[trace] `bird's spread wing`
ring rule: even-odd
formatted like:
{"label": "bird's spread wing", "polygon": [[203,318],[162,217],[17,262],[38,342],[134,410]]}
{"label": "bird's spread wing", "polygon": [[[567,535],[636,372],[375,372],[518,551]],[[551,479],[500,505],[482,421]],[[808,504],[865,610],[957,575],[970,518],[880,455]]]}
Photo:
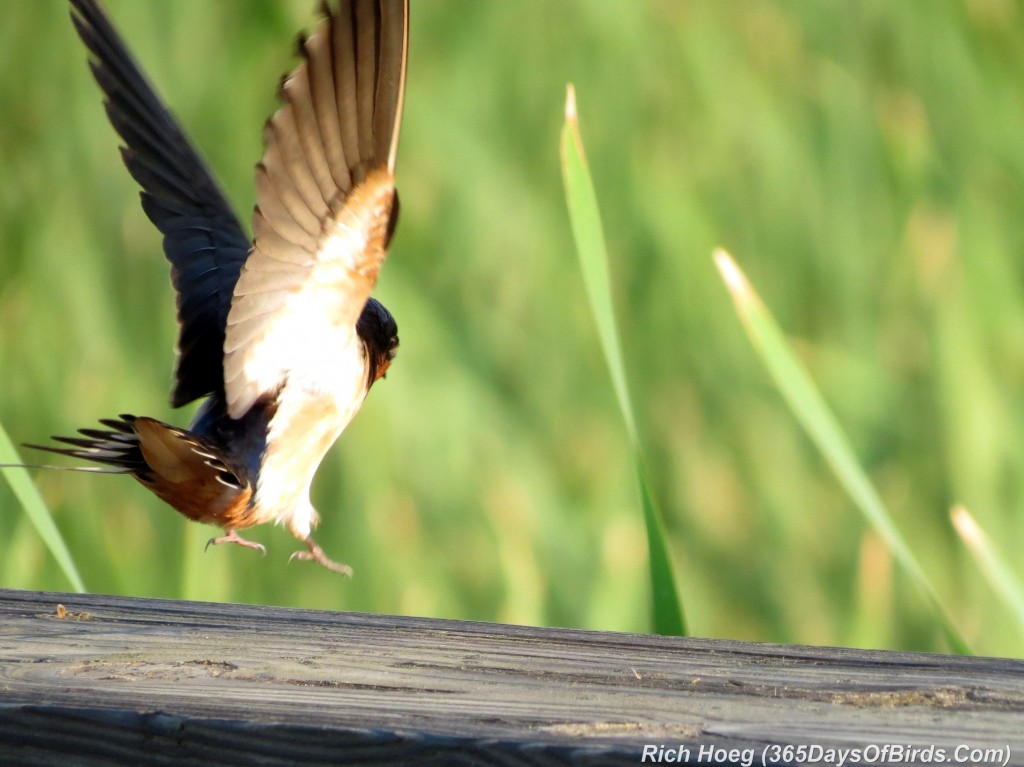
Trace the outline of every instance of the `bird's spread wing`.
{"label": "bird's spread wing", "polygon": [[280,85],[282,105],[265,126],[265,152],[256,174],[258,204],[253,216],[255,243],[236,285],[226,328],[224,367],[225,392],[230,416],[240,418],[259,397],[274,391],[289,377],[309,378],[308,369],[335,352],[337,342],[355,333],[355,324],[375,284],[397,211],[393,174],[404,90],[407,52],[408,0],[342,0],[334,12],[324,4],[325,21],[308,39],[300,40],[301,64]]}
{"label": "bird's spread wing", "polygon": [[93,0],[72,0],[74,25],[92,56],[90,69],[106,96],[105,105],[110,120],[125,143],[121,152],[127,168],[142,188],[143,210],[163,234],[163,247],[171,266],[172,280],[177,291],[177,306],[180,331],[172,404],[177,407],[222,388],[224,328],[235,283],[250,248],[250,241],[207,167],[148,82],[107,17]]}

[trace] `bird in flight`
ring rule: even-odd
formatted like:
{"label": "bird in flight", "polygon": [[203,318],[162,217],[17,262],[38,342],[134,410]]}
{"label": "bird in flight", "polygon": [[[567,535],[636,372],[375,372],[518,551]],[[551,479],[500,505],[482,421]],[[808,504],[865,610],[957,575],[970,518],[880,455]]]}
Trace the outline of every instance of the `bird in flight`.
{"label": "bird in flight", "polygon": [[177,296],[178,344],[171,403],[175,408],[205,397],[187,430],[134,414],[101,420],[104,429],[80,429],[77,437],[53,437],[64,446],[28,446],[101,464],[70,469],[130,475],[188,519],[221,527],[225,533],[207,544],[233,543],[265,552],[264,546],[242,538],[237,531],[267,522],[282,524],[306,547],[292,555],[349,576],[352,569],[329,559],[310,534],[320,519],[309,498],[310,485],[322,458],[360,408],[371,386],[386,374],[398,348],[397,324],[388,310],[371,296],[399,214],[394,172],[405,84],[408,43],[408,0],[343,0],[322,6],[323,20],[311,35],[299,39],[300,64],[280,82],[280,106],[264,126],[264,156],[256,168],[256,205],[252,216],[253,238],[248,237],[209,169],[154,90],[96,0],[71,0],[73,24],[90,54],[90,68],[104,94],[107,115],[121,138],[124,164],[141,187],[142,209],[161,233]]}

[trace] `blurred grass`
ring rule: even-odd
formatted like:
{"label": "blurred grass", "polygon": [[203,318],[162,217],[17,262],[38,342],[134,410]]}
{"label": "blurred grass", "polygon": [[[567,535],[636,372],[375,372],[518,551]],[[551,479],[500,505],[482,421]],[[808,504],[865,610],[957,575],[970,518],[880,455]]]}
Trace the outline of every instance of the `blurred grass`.
{"label": "blurred grass", "polygon": [[977,524],[966,508],[959,506],[952,509],[951,516],[954,527],[991,586],[993,591],[1002,601],[1006,609],[1016,622],[1020,635],[1024,637],[1024,587],[1014,568],[990,538]]}
{"label": "blurred grass", "polygon": [[728,253],[718,248],[713,254],[716,265],[731,296],[744,329],[794,416],[817,447],[843,487],[903,571],[925,599],[953,652],[969,655],[971,651],[951,619],[947,607],[921,568],[913,551],[901,534],[890,513],[863,470],[842,427],[837,421],[815,385],[796,356],[791,345],[741,270]]}
{"label": "blurred grass", "polygon": [[[655,493],[662,503],[693,633],[747,639],[941,649],[943,639],[904,577],[890,567],[859,515],[778,398],[740,329],[706,254],[717,244],[737,253],[834,409],[875,485],[969,642],[982,654],[1022,654],[1014,625],[948,524],[947,510],[962,502],[994,540],[1021,541],[1024,529],[1024,94],[1021,8],[1009,0],[863,2],[838,6],[794,0],[571,2],[466,3],[437,0],[413,7],[412,56],[399,168],[403,216],[377,294],[396,314],[403,342],[398,361],[321,469],[313,493],[324,518],[318,538],[330,554],[356,568],[352,582],[286,560],[294,544],[280,528],[253,530],[270,552],[198,550],[211,531],[191,524],[123,478],[46,473],[37,481],[91,590],[633,630],[646,628],[644,530],[635,512],[635,476],[576,266],[559,180],[557,146],[565,81],[586,96],[588,158],[604,216],[626,362]],[[61,0],[10,5],[0,36],[0,417],[14,441],[35,440],[126,411],[186,422],[166,405],[174,343],[173,300],[157,236],[143,216]],[[240,212],[253,205],[252,172],[278,77],[290,66],[294,32],[312,21],[315,2],[108,1],[111,12],[152,77],[210,160]],[[63,589],[67,584],[5,486],[0,488],[0,569],[5,587]]]}

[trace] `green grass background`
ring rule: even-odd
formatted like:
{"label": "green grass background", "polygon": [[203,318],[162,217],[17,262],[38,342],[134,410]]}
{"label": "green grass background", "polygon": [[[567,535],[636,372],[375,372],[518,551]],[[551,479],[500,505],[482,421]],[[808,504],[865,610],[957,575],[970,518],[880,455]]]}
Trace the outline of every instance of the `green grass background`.
{"label": "green grass background", "polygon": [[[284,529],[250,530],[270,550],[266,559],[241,548],[202,549],[214,529],[188,523],[128,479],[50,472],[37,480],[90,591],[237,601],[622,630],[648,629],[645,538],[630,446],[618,412],[578,269],[560,179],[558,143],[566,81],[576,83],[582,130],[603,216],[627,371],[654,491],[662,506],[691,632],[702,636],[933,650],[944,649],[941,630],[851,503],[780,397],[747,340],[709,255],[714,245],[728,247],[793,341],[965,638],[985,654],[1021,655],[1024,643],[952,530],[948,509],[963,502],[1017,569],[1024,526],[1024,27],[1021,7],[1011,0],[777,1],[414,0],[409,86],[399,163],[402,218],[377,294],[398,318],[402,345],[398,361],[321,468],[312,493],[323,518],[318,538],[330,555],[356,568],[351,582],[286,557],[296,546]],[[0,420],[16,441],[34,441],[126,411],[186,423],[167,403],[174,338],[173,299],[157,234],[142,213],[62,1],[11,4],[0,27]],[[253,205],[252,170],[279,76],[290,67],[293,35],[314,22],[313,1],[108,0],[114,20],[243,213]],[[7,486],[0,482],[0,587],[69,588]]]}

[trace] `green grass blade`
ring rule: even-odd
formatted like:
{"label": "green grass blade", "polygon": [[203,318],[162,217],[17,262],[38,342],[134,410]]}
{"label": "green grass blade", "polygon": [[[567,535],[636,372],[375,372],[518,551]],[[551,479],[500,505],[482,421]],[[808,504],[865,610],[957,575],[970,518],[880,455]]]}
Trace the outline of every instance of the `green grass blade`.
{"label": "green grass blade", "polygon": [[0,425],[0,464],[9,464],[0,468],[0,472],[4,475],[23,508],[75,591],[83,594],[86,589],[68,549],[45,504],[26,469],[13,465],[21,462],[20,457],[2,425]]}
{"label": "green grass blade", "polygon": [[981,528],[965,508],[958,506],[952,511],[951,515],[954,526],[996,594],[1013,615],[1022,631],[1024,631],[1024,587],[1013,569],[992,542],[990,538]]}
{"label": "green grass blade", "polygon": [[635,418],[629,393],[613,305],[605,242],[595,193],[586,162],[577,119],[574,90],[570,84],[568,88],[564,123],[560,142],[563,179],[574,238],[586,289],[609,372],[635,458],[648,542],[653,624],[655,632],[662,634],[684,635],[686,631],[684,612],[678,593],[660,511],[652,494],[641,454]]}
{"label": "green grass blade", "polygon": [[648,477],[640,453],[635,450],[636,466],[647,535],[652,599],[652,612],[655,630],[659,634],[684,636],[687,632],[684,610],[676,586],[674,572],[668,549],[662,517],[650,487]]}
{"label": "green grass blade", "polygon": [[969,654],[971,649],[955,627],[937,593],[897,529],[890,514],[857,460],[847,438],[771,315],[740,270],[725,251],[717,250],[714,255],[717,266],[732,297],[743,325],[780,391],[798,420],[824,457],[849,495],[892,552],[895,559],[923,593],[940,622],[949,645],[956,653]]}

